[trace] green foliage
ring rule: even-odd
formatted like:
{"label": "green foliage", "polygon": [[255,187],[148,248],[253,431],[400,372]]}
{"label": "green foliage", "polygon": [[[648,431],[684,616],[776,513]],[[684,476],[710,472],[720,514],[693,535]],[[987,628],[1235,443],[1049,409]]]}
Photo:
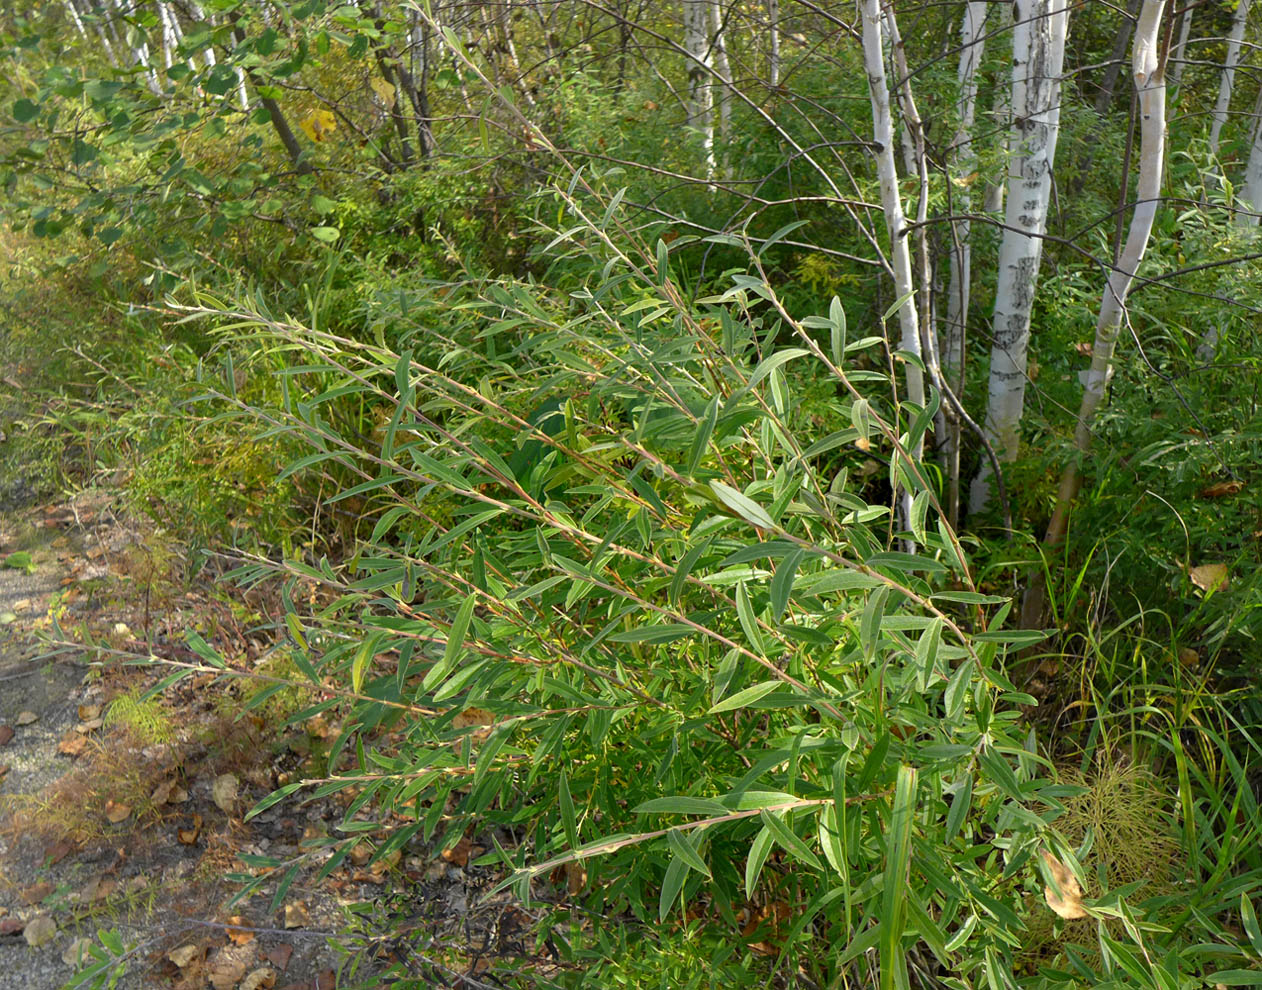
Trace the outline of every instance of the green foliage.
{"label": "green foliage", "polygon": [[170,716],[158,698],[147,697],[139,691],[120,695],[111,701],[104,715],[104,725],[122,727],[144,745],[155,745],[172,741],[175,736],[175,729]]}

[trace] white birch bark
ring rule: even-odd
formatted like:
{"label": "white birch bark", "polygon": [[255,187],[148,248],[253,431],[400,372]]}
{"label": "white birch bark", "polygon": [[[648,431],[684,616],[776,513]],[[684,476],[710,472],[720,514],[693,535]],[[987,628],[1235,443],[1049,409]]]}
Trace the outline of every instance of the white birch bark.
{"label": "white birch bark", "polygon": [[1226,122],[1233,90],[1234,78],[1249,12],[1250,0],[1238,0],[1237,8],[1233,15],[1232,26],[1228,37],[1226,55],[1220,79],[1219,90],[1214,109],[1209,140],[1210,155],[1217,155],[1219,148],[1222,128]]}
{"label": "white birch bark", "polygon": [[720,0],[712,0],[711,7],[712,46],[714,67],[719,80],[719,84],[716,102],[718,114],[718,141],[724,176],[730,178],[731,164],[730,152],[731,98],[732,77],[725,35],[725,21],[727,16]]}
{"label": "white birch bark", "polygon": [[[1068,15],[1066,0],[1019,0],[1014,8],[1011,141],[1005,226],[999,253],[987,409],[984,428],[985,438],[1004,461],[1013,461],[1019,453],[1019,428],[1023,414],[1031,313],[1035,296],[1052,187],[1052,174],[1059,129],[1061,80]],[[970,488],[970,512],[982,511],[990,501],[991,467],[987,460]]]}
{"label": "white birch bark", "polygon": [[[900,348],[920,358],[921,351],[917,308],[913,296],[915,288],[904,212],[899,189],[895,158],[895,137],[888,82],[884,62],[884,38],[880,0],[860,0],[864,60],[873,118],[874,139],[873,143],[883,211],[890,242],[889,264],[893,275],[896,298],[907,300],[897,312],[901,333]],[[914,404],[923,407],[925,400],[923,374],[917,366],[906,363],[906,397]],[[921,453],[919,445],[911,454],[918,458]]]}
{"label": "white birch bark", "polygon": [[683,0],[684,32],[685,49],[689,57],[688,70],[687,126],[701,135],[706,178],[711,181],[715,171],[712,73],[713,65],[708,26],[710,22],[710,0]]}
{"label": "white birch bark", "polygon": [[[957,73],[959,108],[959,125],[948,154],[948,177],[957,184],[952,191],[955,205],[952,212],[959,215],[968,215],[972,208],[972,185],[977,165],[977,157],[972,138],[978,87],[977,70],[984,53],[984,31],[988,4],[981,0],[970,0],[965,9],[961,33],[961,51]],[[948,246],[950,268],[946,318],[946,339],[943,351],[943,366],[953,390],[957,384],[952,377],[963,365],[964,331],[967,323],[971,281],[971,225],[968,219],[955,221]]]}
{"label": "white birch bark", "polygon": [[1255,226],[1259,224],[1259,217],[1262,212],[1262,90],[1260,90],[1254,107],[1251,148],[1247,163],[1241,195],[1246,208],[1236,213],[1236,221],[1244,226]]}
{"label": "white birch bark", "polygon": [[[1160,26],[1165,0],[1144,0],[1136,30],[1133,51],[1133,78],[1137,90],[1140,116],[1139,173],[1131,224],[1121,255],[1104,291],[1097,320],[1091,367],[1087,371],[1074,436],[1075,449],[1080,456],[1089,451],[1092,425],[1112,374],[1114,349],[1122,327],[1127,295],[1147,249],[1159,203],[1165,148],[1166,112],[1166,85],[1159,47]],[[1063,472],[1056,507],[1045,542],[1058,543],[1066,531],[1068,511],[1081,483],[1077,457]]]}
{"label": "white birch bark", "polygon": [[779,24],[780,16],[778,0],[767,0],[768,33],[769,51],[768,74],[768,84],[772,87],[779,86],[781,57],[780,48],[780,35]]}

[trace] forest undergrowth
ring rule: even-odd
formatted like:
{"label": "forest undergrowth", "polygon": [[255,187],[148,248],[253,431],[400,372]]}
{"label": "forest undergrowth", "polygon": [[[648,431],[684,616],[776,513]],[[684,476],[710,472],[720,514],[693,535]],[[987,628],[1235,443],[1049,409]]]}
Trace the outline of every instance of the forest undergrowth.
{"label": "forest undergrowth", "polygon": [[[977,277],[971,330],[954,365],[906,347],[909,314],[946,319],[942,289],[898,292],[897,242],[881,224],[879,163],[852,173],[813,144],[825,119],[874,158],[871,74],[827,16],[799,9],[797,26],[829,41],[763,100],[710,103],[710,142],[694,111],[684,135],[662,105],[701,99],[608,34],[573,43],[581,68],[532,20],[480,22],[500,43],[474,46],[425,5],[390,18],[311,3],[285,7],[284,31],[242,8],[165,49],[184,58],[157,88],[93,55],[74,71],[56,52],[89,50],[94,34],[32,8],[6,27],[13,82],[1,278],[5,500],[86,487],[106,491],[175,538],[190,573],[212,565],[229,594],[279,601],[284,617],[258,627],[281,678],[234,696],[251,711],[298,687],[309,705],[283,708],[284,727],[331,726],[318,773],[285,781],[249,815],[337,794],[347,808],[339,830],[293,861],[254,856],[238,863],[242,897],[280,902],[293,882],[381,864],[391,890],[348,912],[347,931],[396,986],[429,986],[440,971],[468,986],[1201,987],[1262,985],[1259,636],[1262,620],[1257,239],[1190,102],[1219,79],[1196,62],[1173,100],[1163,197],[1085,447],[1073,435],[1103,282],[1122,259],[1131,160],[1143,152],[1136,113],[1065,83],[1057,204],[1036,295],[1020,456],[993,459],[1005,484],[971,513],[960,481],[985,476],[995,452],[974,401],[986,394],[995,286]],[[941,236],[899,235],[946,270],[951,238],[973,237],[979,270],[999,255],[1000,211],[954,200],[1015,151],[979,137],[968,175],[939,174],[897,74],[889,86],[909,137],[898,196],[954,219]],[[414,923],[418,880],[397,863],[421,849],[479,877],[478,903],[517,920],[512,946],[480,955]],[[220,670],[207,692],[253,675],[226,663],[214,629],[188,632],[195,672],[144,654],[166,688]],[[911,31],[924,89],[946,94],[942,129],[963,127],[966,90]],[[399,46],[445,52],[423,115]],[[1098,11],[1074,14],[1085,53],[1117,43]],[[992,43],[979,67],[985,97],[997,95],[1006,63]],[[668,46],[669,31],[646,12],[631,35]],[[91,979],[106,987],[114,960],[103,938]],[[735,29],[724,60],[763,51]],[[1223,157],[1248,155],[1248,135],[1228,130]],[[511,68],[528,48],[557,70]],[[1081,472],[1081,491],[1063,501],[1065,464]],[[75,113],[95,127],[91,138],[63,127]],[[951,19],[925,10],[925,38]],[[162,28],[138,16],[127,38]],[[1066,504],[1067,530],[1043,539]],[[1034,587],[1043,607],[1021,622]]]}

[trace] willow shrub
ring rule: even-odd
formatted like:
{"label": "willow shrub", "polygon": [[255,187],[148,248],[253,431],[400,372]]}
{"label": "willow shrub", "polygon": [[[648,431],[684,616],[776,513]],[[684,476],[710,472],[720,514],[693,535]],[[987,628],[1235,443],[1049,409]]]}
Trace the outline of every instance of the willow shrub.
{"label": "willow shrub", "polygon": [[[615,210],[590,218],[575,196],[562,196],[575,224],[552,248],[591,260],[587,284],[567,295],[508,281],[414,286],[383,294],[391,319],[366,318],[365,343],[267,313],[259,306],[191,306],[190,318],[214,316],[223,334],[290,356],[284,408],[260,411],[271,428],[304,439],[311,452],[288,470],[319,474],[364,523],[358,552],[338,567],[326,560],[251,564],[241,574],[252,581],[278,570],[329,589],[334,600],[318,611],[294,606],[287,620],[296,661],[314,683],[346,693],[294,717],[341,705],[345,728],[330,757],[334,778],[287,784],[255,811],[305,786],[320,794],[357,787],[327,873],[376,820],[396,822],[377,859],[418,840],[446,848],[473,834],[519,898],[555,900],[556,868],[568,864],[584,911],[657,925],[687,910],[736,940],[748,904],[788,903],[788,914],[755,936],[776,951],[763,959],[741,945],[746,967],[781,965],[827,980],[846,972],[886,987],[908,986],[911,972],[940,973],[952,986],[1009,985],[1029,893],[1041,890],[1040,846],[1077,862],[1049,825],[1057,797],[1019,723],[1018,705],[1033,703],[1004,678],[1002,656],[1028,634],[1001,631],[1010,603],[976,591],[961,545],[942,519],[926,469],[906,456],[935,412],[897,403],[880,327],[848,335],[841,305],[797,323],[759,274],[734,273],[725,292],[689,303],[670,274],[671,252],[698,249],[684,238],[631,254]],[[299,866],[260,860],[255,883],[290,882]],[[892,514],[893,490],[910,494]]]}

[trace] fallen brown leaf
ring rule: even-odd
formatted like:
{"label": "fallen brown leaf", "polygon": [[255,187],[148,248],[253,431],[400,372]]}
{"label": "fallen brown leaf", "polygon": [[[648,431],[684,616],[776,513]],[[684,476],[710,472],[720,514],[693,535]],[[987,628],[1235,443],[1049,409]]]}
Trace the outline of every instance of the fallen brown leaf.
{"label": "fallen brown leaf", "polygon": [[1191,567],[1188,572],[1190,580],[1199,588],[1208,593],[1224,590],[1228,586],[1229,576],[1229,569],[1226,564],[1214,563]]}
{"label": "fallen brown leaf", "polygon": [[6,723],[0,726],[0,746],[6,745],[14,738],[15,730]]}
{"label": "fallen brown leaf", "polygon": [[104,814],[107,820],[112,824],[119,824],[131,816],[132,811],[131,807],[125,804],[117,802],[111,799],[106,802]]}
{"label": "fallen brown leaf", "polygon": [[442,851],[441,858],[446,861],[462,868],[467,866],[474,847],[470,839],[463,837],[452,847]]}
{"label": "fallen brown leaf", "polygon": [[1071,920],[1088,917],[1081,903],[1083,894],[1080,885],[1070,870],[1047,850],[1041,850],[1041,856],[1055,884],[1045,886],[1045,899],[1050,908],[1062,918]]}
{"label": "fallen brown leaf", "polygon": [[193,845],[198,841],[203,821],[201,814],[193,814],[191,818],[190,826],[177,829],[177,840],[184,845]]}
{"label": "fallen brown leaf", "polygon": [[41,902],[53,892],[54,888],[52,884],[48,882],[40,882],[27,887],[19,892],[19,898],[26,906],[32,906]]}
{"label": "fallen brown leaf", "polygon": [[270,990],[275,984],[277,977],[276,972],[269,967],[260,967],[249,974],[239,985],[238,990]]}
{"label": "fallen brown leaf", "polygon": [[253,940],[255,936],[254,932],[243,926],[247,926],[247,919],[241,916],[230,916],[227,920],[229,926],[226,930],[227,937],[235,944],[242,945],[246,944]]}
{"label": "fallen brown leaf", "polygon": [[202,954],[202,950],[198,946],[191,944],[187,944],[169,952],[166,958],[176,965],[180,969],[186,968],[197,958]]}
{"label": "fallen brown leaf", "polygon": [[75,846],[73,842],[64,838],[54,843],[45,847],[45,857],[47,865],[56,865],[74,850]]}
{"label": "fallen brown leaf", "polygon": [[86,704],[78,706],[78,716],[81,721],[85,722],[94,720],[102,715],[102,706],[98,704]]}
{"label": "fallen brown leaf", "polygon": [[1204,488],[1198,492],[1200,498],[1218,498],[1236,495],[1245,487],[1243,482],[1236,480],[1215,483]]}
{"label": "fallen brown leaf", "polygon": [[87,738],[71,729],[61,740],[58,745],[58,753],[72,757],[80,756],[85,750],[87,746]]}
{"label": "fallen brown leaf", "polygon": [[25,926],[25,922],[17,918],[4,918],[0,920],[0,937],[11,936],[21,934]]}
{"label": "fallen brown leaf", "polygon": [[309,911],[305,903],[300,901],[294,901],[286,904],[284,912],[284,928],[289,929],[302,928],[310,923]]}
{"label": "fallen brown leaf", "polygon": [[294,951],[293,946],[286,943],[281,943],[268,950],[263,957],[278,970],[284,972],[288,965]]}

